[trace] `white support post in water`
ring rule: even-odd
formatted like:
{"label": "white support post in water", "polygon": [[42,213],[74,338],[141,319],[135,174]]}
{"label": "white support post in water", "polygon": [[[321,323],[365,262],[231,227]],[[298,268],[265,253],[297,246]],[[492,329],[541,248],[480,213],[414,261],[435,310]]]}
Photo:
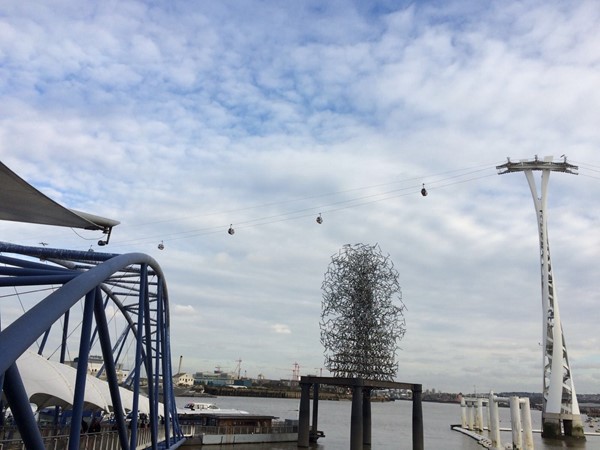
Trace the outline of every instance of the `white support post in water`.
{"label": "white support post in water", "polygon": [[490,438],[492,442],[491,447],[493,449],[501,449],[502,447],[500,435],[499,418],[498,403],[495,396],[491,390],[489,397],[488,407],[490,415],[490,420],[489,424],[490,432]]}
{"label": "white support post in water", "polygon": [[467,427],[469,430],[473,430],[473,407],[472,402],[467,402]]}
{"label": "white support post in water", "polygon": [[[513,450],[534,450],[530,405],[529,398],[520,398],[516,396],[508,398],[495,396],[492,390],[487,398],[465,398],[461,399],[462,428],[471,430],[481,432],[485,429],[483,421],[484,414],[482,409],[486,404],[488,408],[487,415],[490,445],[488,448],[495,450],[505,449],[501,442],[498,404],[501,402],[510,404],[511,425],[512,435],[512,446]],[[525,441],[524,447],[523,440]]]}
{"label": "white support post in water", "polygon": [[522,429],[520,411],[520,404],[519,397],[514,396],[510,398],[511,427],[512,429],[512,446],[513,450],[523,450],[522,438],[521,429]]}
{"label": "white support post in water", "polygon": [[523,422],[524,446],[524,450],[534,450],[532,424],[530,406],[530,402],[529,398],[524,398],[520,400],[521,405],[521,411]]}
{"label": "white support post in water", "polygon": [[483,399],[481,398],[477,398],[476,405],[476,412],[477,416],[476,419],[476,429],[480,431],[483,431],[484,427],[483,418]]}

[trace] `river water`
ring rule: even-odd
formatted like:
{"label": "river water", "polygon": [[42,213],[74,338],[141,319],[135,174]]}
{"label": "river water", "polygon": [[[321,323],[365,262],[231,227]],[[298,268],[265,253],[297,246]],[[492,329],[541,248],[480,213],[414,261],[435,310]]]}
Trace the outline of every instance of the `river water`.
{"label": "river water", "polygon": [[[412,450],[412,403],[408,401],[372,402],[372,450]],[[450,425],[461,423],[461,410],[459,404],[450,404],[423,402],[424,437],[426,450],[479,450],[484,449],[476,441],[456,431],[450,430]],[[350,423],[351,401],[321,401],[319,403],[319,429],[325,433],[325,437],[318,440],[317,450],[348,450],[350,446]],[[244,397],[223,397],[206,399],[177,397],[177,405],[181,406],[190,401],[205,401],[215,403],[221,408],[232,408],[244,410],[251,413],[271,415],[285,419],[298,419],[299,399],[252,398]],[[551,450],[569,448],[592,450],[600,450],[600,436],[588,436],[586,442],[544,440],[539,433],[534,433],[534,450]],[[295,444],[262,444],[225,446],[217,447],[222,450],[291,450],[297,448]],[[510,413],[508,408],[500,408],[500,427],[510,428]],[[532,411],[532,421],[534,430],[541,429],[541,411]],[[510,432],[502,432],[501,437],[503,444],[509,444],[512,440]],[[585,433],[596,431],[588,426]],[[600,427],[597,421],[594,426]],[[216,448],[212,446],[204,448]]]}

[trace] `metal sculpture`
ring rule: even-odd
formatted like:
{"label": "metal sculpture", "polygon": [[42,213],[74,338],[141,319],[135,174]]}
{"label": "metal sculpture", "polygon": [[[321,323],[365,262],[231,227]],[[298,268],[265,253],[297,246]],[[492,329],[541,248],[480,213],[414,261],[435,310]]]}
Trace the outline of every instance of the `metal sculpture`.
{"label": "metal sculpture", "polygon": [[349,378],[355,377],[360,378],[391,381],[396,374],[397,368],[396,352],[398,348],[398,342],[405,334],[404,305],[401,300],[401,292],[398,280],[398,273],[389,257],[383,255],[378,245],[355,244],[345,246],[333,257],[326,273],[322,288],[323,294],[321,323],[321,342],[325,348],[325,366],[334,376]]}

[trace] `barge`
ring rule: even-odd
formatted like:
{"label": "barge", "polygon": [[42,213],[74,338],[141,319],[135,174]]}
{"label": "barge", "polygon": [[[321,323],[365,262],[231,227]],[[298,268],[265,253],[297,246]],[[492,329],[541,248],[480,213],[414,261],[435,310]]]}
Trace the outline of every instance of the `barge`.
{"label": "barge", "polygon": [[186,438],[184,446],[261,443],[284,442],[296,442],[298,438],[298,420],[283,420],[271,415],[252,414],[245,411],[226,409],[220,409],[213,404],[191,403],[178,412],[179,423]]}

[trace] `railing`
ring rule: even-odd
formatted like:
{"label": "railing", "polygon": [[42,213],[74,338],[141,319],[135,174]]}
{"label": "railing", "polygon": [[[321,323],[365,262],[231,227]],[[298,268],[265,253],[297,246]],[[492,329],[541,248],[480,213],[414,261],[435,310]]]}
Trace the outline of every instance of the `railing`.
{"label": "railing", "polygon": [[[117,430],[107,430],[96,433],[81,434],[80,439],[79,450],[120,450],[120,446],[118,434]],[[45,429],[43,435],[43,440],[46,450],[60,450],[67,449],[69,445],[69,428],[60,430],[60,434],[54,434],[52,429]],[[26,450],[25,446],[17,429],[12,427],[6,427],[1,430],[0,450]],[[137,432],[137,450],[145,449],[151,446],[151,432],[150,428],[140,428]],[[157,442],[161,442],[165,440],[164,430],[159,429]]]}
{"label": "railing", "polygon": [[259,434],[273,434],[294,433],[298,433],[298,426],[296,425],[284,426],[268,426],[263,427],[257,426],[226,426],[222,427],[214,426],[203,426],[191,424],[181,424],[180,426],[184,436],[196,436],[204,434],[216,435]]}

